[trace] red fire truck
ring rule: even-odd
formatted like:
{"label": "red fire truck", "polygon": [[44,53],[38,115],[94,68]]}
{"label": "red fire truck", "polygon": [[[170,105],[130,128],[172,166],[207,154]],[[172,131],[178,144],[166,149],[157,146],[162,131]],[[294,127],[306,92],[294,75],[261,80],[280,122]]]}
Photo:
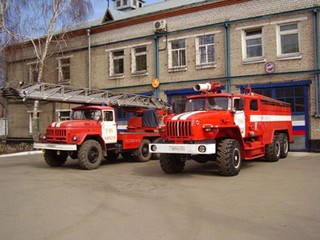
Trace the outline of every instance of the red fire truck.
{"label": "red fire truck", "polygon": [[[134,159],[141,162],[149,161],[151,157],[149,150],[149,144],[157,141],[160,137],[158,130],[158,116],[165,114],[165,110],[143,109],[137,109],[133,110],[140,115],[128,119],[127,129],[120,131],[116,120],[115,109],[111,107],[103,106],[80,106],[72,109],[71,120],[51,123],[48,127],[45,134],[40,135],[39,142],[33,144],[35,148],[44,150],[44,158],[47,164],[54,167],[63,165],[66,161],[68,156],[74,159],[78,159],[81,168],[88,170],[98,168],[104,156],[106,160],[116,160],[120,154],[127,159]],[[151,122],[151,125],[146,125]]]}
{"label": "red fire truck", "polygon": [[[38,83],[25,86],[21,88],[9,90],[7,95],[13,95],[24,99],[28,99],[61,102],[89,104],[91,105],[76,107],[72,109],[71,120],[54,122],[49,124],[45,134],[41,134],[39,138],[39,142],[34,143],[34,148],[43,150],[44,154],[44,158],[47,164],[54,167],[63,165],[69,156],[74,159],[78,159],[81,168],[88,170],[98,168],[104,156],[108,160],[113,160],[117,159],[120,153],[125,158],[132,159],[143,162],[148,161],[151,157],[149,150],[149,144],[153,142],[157,142],[160,138],[158,130],[163,117],[167,113],[168,105],[160,99],[147,96],[133,94],[113,93],[109,91],[101,90],[96,90],[44,83]],[[128,119],[126,128],[122,131],[119,128],[116,118],[116,109],[110,106],[118,107],[122,106],[124,110],[130,112],[133,116]],[[101,102],[107,105],[108,106],[101,106]],[[152,156],[157,157],[157,153]]]}
{"label": "red fire truck", "polygon": [[186,160],[192,159],[200,163],[204,163],[208,161],[216,161],[219,174],[226,176],[233,176],[238,174],[241,168],[242,160],[251,160],[263,158],[267,161],[273,162],[286,157],[289,149],[289,142],[293,142],[291,112],[290,104],[267,97],[252,92],[250,88],[246,89],[244,94],[239,94],[219,93],[218,89],[222,86],[218,83],[197,84],[194,89],[202,92],[202,94],[188,97],[186,103],[186,108],[184,113],[167,115],[164,119],[164,126],[159,129],[162,139],[162,143],[153,143],[149,145],[150,152],[160,154],[160,164],[163,171],[168,174],[172,174],[181,172],[185,165]]}

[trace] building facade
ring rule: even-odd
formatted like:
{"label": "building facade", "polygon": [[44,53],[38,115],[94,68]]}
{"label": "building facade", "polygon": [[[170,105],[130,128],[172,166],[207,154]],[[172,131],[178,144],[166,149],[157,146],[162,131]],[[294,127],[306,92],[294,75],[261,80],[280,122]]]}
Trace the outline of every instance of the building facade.
{"label": "building facade", "polygon": [[[91,88],[107,89],[112,91],[137,93],[157,96],[169,102],[177,113],[182,111],[187,96],[194,94],[193,86],[198,83],[204,83],[210,81],[219,81],[226,92],[240,92],[249,84],[254,91],[290,103],[292,107],[295,143],[291,145],[291,150],[320,150],[320,102],[319,98],[320,48],[319,38],[320,12],[320,0],[239,0],[210,1],[202,0],[169,0],[156,4],[144,6],[144,1],[132,1],[116,0],[114,9],[107,9],[105,16],[98,20],[87,23],[73,31],[68,33],[63,45],[50,47],[50,56],[46,62],[43,80],[44,82]],[[31,45],[25,44],[24,48],[8,50],[8,81],[21,80],[32,83],[37,77],[37,62]],[[31,125],[33,103],[7,100],[8,138],[31,138],[32,130]],[[67,119],[72,104],[41,102],[38,115],[40,131],[44,131],[49,122]],[[150,84],[154,78],[159,79],[160,84],[156,89]],[[123,117],[119,110],[119,118]]]}

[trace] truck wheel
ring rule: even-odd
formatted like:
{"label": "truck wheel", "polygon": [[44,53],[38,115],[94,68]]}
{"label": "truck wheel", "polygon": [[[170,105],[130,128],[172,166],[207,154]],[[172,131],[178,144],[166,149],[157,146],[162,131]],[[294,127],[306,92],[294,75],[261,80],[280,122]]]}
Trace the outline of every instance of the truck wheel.
{"label": "truck wheel", "polygon": [[216,158],[218,169],[219,174],[225,176],[233,176],[237,175],[240,171],[242,162],[241,150],[238,141],[237,141],[233,139],[226,139],[221,141],[218,145],[217,156]]}
{"label": "truck wheel", "polygon": [[288,154],[289,148],[289,143],[287,134],[283,133],[281,133],[280,135],[279,133],[280,149],[280,158],[286,158]]}
{"label": "truck wheel", "polygon": [[160,165],[163,171],[168,174],[173,174],[182,172],[184,168],[185,164],[185,160],[182,160],[180,155],[178,154],[160,154]]}
{"label": "truck wheel", "polygon": [[278,135],[274,135],[273,140],[274,141],[270,144],[266,145],[265,152],[265,157],[266,161],[271,162],[275,162],[279,160],[280,156],[281,149],[280,142]]}
{"label": "truck wheel", "polygon": [[83,169],[89,170],[98,168],[101,163],[102,159],[102,148],[100,144],[100,143],[95,140],[88,140],[83,143],[79,150],[78,157],[80,167]]}
{"label": "truck wheel", "polygon": [[66,161],[68,156],[65,152],[61,152],[60,155],[57,155],[57,152],[53,150],[46,150],[44,154],[44,158],[47,164],[52,167],[56,167],[64,165]]}
{"label": "truck wheel", "polygon": [[151,157],[151,153],[149,151],[149,144],[151,143],[149,139],[143,139],[141,144],[139,148],[140,149],[135,150],[133,154],[134,157],[136,161],[143,162],[149,161]]}

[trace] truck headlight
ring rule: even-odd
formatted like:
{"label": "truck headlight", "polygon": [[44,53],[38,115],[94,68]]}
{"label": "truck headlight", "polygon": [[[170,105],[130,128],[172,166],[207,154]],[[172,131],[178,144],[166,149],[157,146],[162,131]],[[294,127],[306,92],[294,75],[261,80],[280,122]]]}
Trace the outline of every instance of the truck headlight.
{"label": "truck headlight", "polygon": [[155,145],[151,145],[151,149],[152,151],[156,151],[157,150],[157,146]]}
{"label": "truck headlight", "polygon": [[78,139],[76,135],[73,136],[73,141],[77,141]]}
{"label": "truck headlight", "polygon": [[201,145],[198,147],[198,151],[202,153],[205,153],[206,151],[206,147],[203,145]]}

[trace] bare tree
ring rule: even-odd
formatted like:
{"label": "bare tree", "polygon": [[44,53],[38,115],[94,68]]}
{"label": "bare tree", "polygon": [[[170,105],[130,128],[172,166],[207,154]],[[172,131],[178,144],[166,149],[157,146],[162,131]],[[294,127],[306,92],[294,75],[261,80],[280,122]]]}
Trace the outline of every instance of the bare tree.
{"label": "bare tree", "polygon": [[[77,22],[84,21],[92,11],[91,0],[1,0],[0,11],[1,17],[0,22],[1,32],[14,39],[19,42],[24,41],[30,42],[33,46],[38,68],[38,75],[37,82],[42,82],[44,66],[46,60],[48,56],[49,46],[53,43],[53,39],[57,36],[63,36],[63,33],[66,32],[69,27],[75,25]],[[35,141],[39,131],[37,124],[38,120],[38,114],[39,101],[35,101],[33,109],[33,137]]]}

